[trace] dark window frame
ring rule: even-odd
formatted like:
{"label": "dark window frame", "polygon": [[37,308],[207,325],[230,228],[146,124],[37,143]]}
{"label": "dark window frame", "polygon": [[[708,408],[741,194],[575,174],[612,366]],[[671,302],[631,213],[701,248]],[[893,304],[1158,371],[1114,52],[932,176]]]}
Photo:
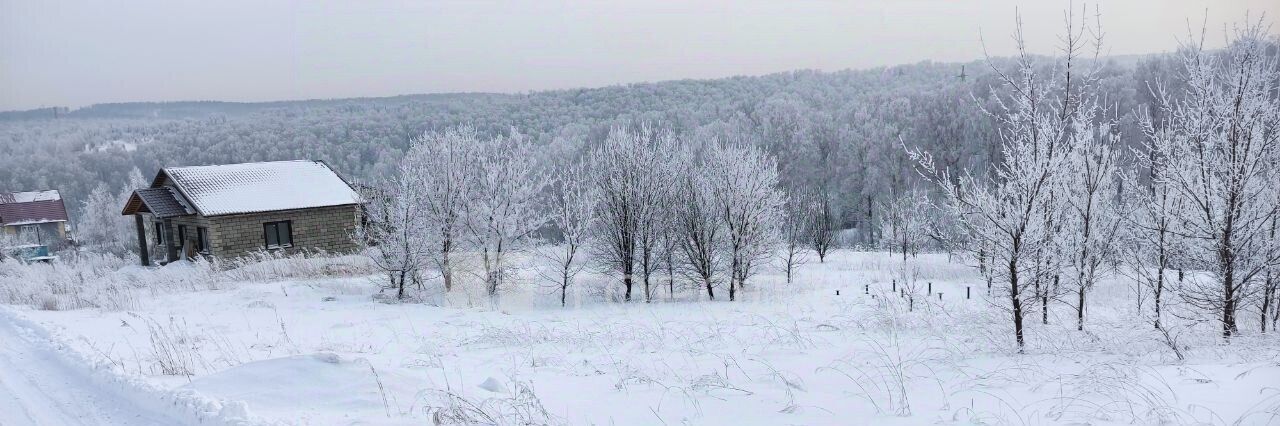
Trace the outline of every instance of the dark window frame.
{"label": "dark window frame", "polygon": [[42,243],[43,239],[43,233],[40,224],[28,224],[26,225],[19,225],[16,232],[18,237],[24,240],[31,238],[37,243]]}
{"label": "dark window frame", "polygon": [[[263,224],[264,234],[264,246],[268,249],[275,249],[288,248],[293,246],[293,238],[291,220],[266,222]],[[276,244],[272,244],[273,236]]]}
{"label": "dark window frame", "polygon": [[197,226],[196,229],[197,233],[196,246],[197,252],[204,254],[209,254],[208,233],[206,227]]}
{"label": "dark window frame", "polygon": [[162,222],[153,222],[154,226],[153,227],[155,231],[155,245],[160,246],[164,244],[164,226]]}

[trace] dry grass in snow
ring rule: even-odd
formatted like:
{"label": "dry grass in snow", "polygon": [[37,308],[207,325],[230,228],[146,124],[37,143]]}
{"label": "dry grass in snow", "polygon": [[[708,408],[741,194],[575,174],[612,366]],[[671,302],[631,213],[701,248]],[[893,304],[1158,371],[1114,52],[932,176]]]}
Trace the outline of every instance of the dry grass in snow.
{"label": "dry grass in snow", "polygon": [[[1130,289],[1122,280],[1098,286],[1085,331],[1074,331],[1074,311],[1059,302],[1051,307],[1048,326],[1029,320],[1027,353],[1017,355],[1007,314],[970,267],[940,255],[921,255],[904,275],[901,259],[886,254],[841,252],[824,262],[803,265],[795,283],[788,285],[774,269],[752,281],[740,302],[702,301],[692,289],[667,295],[665,275],[654,303],[614,303],[616,283],[605,277],[584,273],[568,308],[560,308],[558,297],[536,283],[536,270],[523,269],[524,285],[505,294],[496,308],[464,289],[453,295],[419,294],[418,303],[393,303],[376,296],[378,276],[323,277],[335,274],[359,275],[358,261],[269,261],[224,272],[167,275],[169,268],[147,271],[124,268],[98,275],[121,287],[134,274],[149,274],[163,290],[135,289],[121,303],[96,301],[111,285],[88,285],[88,290],[54,292],[65,311],[24,310],[24,315],[50,327],[75,348],[157,384],[246,403],[252,420],[299,423],[584,424],[1160,424],[1275,424],[1280,403],[1280,338],[1246,334],[1225,345],[1209,324],[1176,324],[1178,344],[1188,359],[1179,362],[1163,337],[1142,320]],[[7,302],[40,306],[39,291],[8,288]],[[57,288],[62,277],[41,285]]]}

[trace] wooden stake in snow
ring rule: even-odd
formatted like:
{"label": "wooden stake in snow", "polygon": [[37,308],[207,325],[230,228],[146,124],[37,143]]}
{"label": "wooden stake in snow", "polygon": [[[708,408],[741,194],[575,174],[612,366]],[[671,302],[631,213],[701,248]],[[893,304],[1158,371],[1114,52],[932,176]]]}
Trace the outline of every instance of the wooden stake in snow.
{"label": "wooden stake in snow", "polygon": [[971,287],[967,286],[966,287],[966,299],[970,299],[971,297]]}

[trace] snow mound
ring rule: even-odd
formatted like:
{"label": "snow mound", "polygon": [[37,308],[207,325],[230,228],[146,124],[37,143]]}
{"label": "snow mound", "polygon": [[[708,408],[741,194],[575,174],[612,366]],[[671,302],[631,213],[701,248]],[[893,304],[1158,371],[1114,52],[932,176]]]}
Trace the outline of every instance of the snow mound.
{"label": "snow mound", "polygon": [[478,386],[482,389],[495,393],[508,393],[507,387],[499,381],[493,377],[489,377]]}
{"label": "snow mound", "polygon": [[386,413],[378,383],[365,359],[348,359],[332,353],[315,353],[251,362],[199,378],[182,387],[213,397],[230,400],[245,401],[255,414],[284,418],[298,418],[305,425],[307,419],[332,419],[336,418],[363,419],[383,417]]}

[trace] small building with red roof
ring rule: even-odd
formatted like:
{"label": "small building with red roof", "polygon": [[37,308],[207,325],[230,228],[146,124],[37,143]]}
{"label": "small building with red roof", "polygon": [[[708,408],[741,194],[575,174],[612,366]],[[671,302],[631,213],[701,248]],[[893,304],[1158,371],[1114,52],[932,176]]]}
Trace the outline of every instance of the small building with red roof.
{"label": "small building with red roof", "polygon": [[33,243],[49,246],[58,246],[66,242],[68,215],[62,198],[58,190],[46,190],[44,191],[12,192],[0,192],[0,236],[18,239],[22,242]]}

